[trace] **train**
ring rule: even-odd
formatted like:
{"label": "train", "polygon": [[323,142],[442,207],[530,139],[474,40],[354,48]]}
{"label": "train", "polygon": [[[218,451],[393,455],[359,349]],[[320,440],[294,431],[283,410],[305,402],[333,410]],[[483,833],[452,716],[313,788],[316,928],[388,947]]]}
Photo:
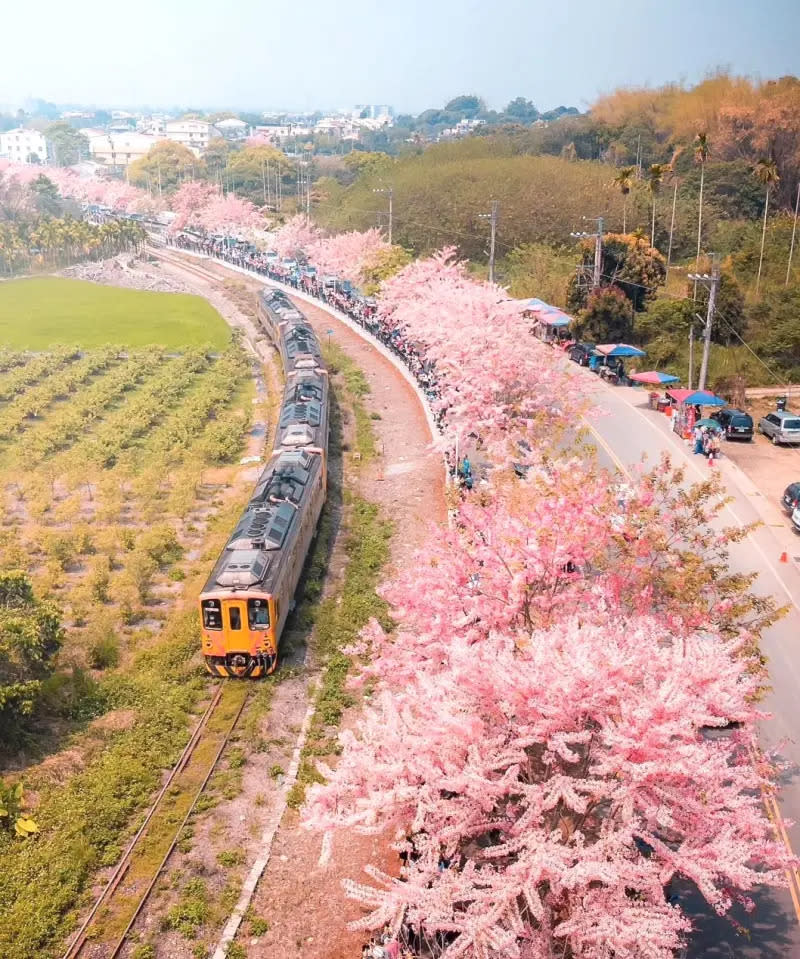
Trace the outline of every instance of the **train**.
{"label": "train", "polygon": [[281,358],[286,381],[270,457],[237,524],[217,560],[199,598],[203,655],[207,671],[216,677],[257,678],[273,672],[277,666],[280,639],[294,602],[294,596],[326,497],[330,411],[329,376],[316,335],[302,312],[279,289],[263,288],[258,299],[258,322]]}

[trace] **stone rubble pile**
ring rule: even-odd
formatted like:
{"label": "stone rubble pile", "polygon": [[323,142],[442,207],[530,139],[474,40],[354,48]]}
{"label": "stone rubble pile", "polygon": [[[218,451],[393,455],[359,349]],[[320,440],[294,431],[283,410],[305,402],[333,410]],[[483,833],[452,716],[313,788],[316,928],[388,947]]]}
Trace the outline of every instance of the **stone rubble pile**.
{"label": "stone rubble pile", "polygon": [[60,274],[61,276],[83,280],[99,284],[147,291],[183,293],[190,292],[187,286],[176,280],[144,269],[143,264],[132,257],[128,252],[105,260],[80,264],[64,269]]}

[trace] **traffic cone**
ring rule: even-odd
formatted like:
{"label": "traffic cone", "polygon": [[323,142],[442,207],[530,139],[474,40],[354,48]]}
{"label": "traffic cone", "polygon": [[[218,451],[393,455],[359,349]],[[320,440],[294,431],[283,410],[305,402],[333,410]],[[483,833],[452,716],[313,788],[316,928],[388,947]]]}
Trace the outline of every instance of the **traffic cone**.
{"label": "traffic cone", "polygon": [[708,460],[708,466],[713,468],[714,464],[714,458],[712,453],[709,453]]}
{"label": "traffic cone", "polygon": [[780,558],[780,563],[784,564],[788,563],[788,556],[786,551],[785,551],[781,553]]}

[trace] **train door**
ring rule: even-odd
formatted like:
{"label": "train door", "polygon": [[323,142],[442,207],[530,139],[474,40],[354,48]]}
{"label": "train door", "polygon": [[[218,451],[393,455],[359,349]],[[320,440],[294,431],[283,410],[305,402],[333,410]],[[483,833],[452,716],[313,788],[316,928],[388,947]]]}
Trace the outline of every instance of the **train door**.
{"label": "train door", "polygon": [[223,627],[226,643],[226,649],[230,652],[247,652],[249,647],[249,637],[246,600],[229,599],[224,602],[223,617]]}

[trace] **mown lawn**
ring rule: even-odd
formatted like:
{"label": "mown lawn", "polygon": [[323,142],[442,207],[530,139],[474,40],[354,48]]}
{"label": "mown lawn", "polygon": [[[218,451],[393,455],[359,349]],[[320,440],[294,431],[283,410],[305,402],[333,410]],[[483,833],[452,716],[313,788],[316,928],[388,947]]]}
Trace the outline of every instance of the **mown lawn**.
{"label": "mown lawn", "polygon": [[201,297],[185,294],[147,292],[103,286],[79,280],[53,277],[42,277],[0,283],[0,343],[7,348],[41,350],[55,344],[70,344],[89,348],[109,344],[136,346],[155,345],[176,349],[207,345],[215,349],[223,349],[230,341],[229,329],[220,315]]}

